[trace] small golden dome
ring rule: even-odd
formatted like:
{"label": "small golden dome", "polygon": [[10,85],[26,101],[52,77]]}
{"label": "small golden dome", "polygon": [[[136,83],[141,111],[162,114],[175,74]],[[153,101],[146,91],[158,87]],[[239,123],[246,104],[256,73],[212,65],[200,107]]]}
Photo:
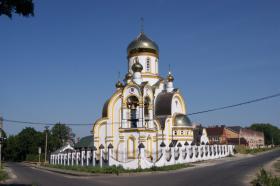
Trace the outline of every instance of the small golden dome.
{"label": "small golden dome", "polygon": [[167,77],[168,82],[173,82],[174,80],[174,79],[173,75],[169,72],[168,76]]}
{"label": "small golden dome", "polygon": [[122,82],[119,81],[115,84],[116,88],[122,88],[123,86]]}
{"label": "small golden dome", "polygon": [[143,66],[140,64],[138,60],[136,60],[136,61],[132,66],[133,73],[134,72],[141,72],[143,70]]}
{"label": "small golden dome", "polygon": [[129,72],[128,72],[125,77],[125,80],[128,80],[132,78],[132,74]]}

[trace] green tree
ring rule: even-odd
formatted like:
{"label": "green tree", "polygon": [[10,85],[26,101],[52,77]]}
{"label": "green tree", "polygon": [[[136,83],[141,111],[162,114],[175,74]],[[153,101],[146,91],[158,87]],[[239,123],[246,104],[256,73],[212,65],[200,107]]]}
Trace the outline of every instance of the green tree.
{"label": "green tree", "polygon": [[11,136],[8,137],[6,141],[6,145],[7,146],[3,147],[3,158],[4,160],[15,161],[19,161],[19,151],[18,140],[16,136],[11,135]]}
{"label": "green tree", "polygon": [[14,12],[15,13],[26,17],[30,16],[34,16],[34,5],[33,0],[0,0],[0,16],[3,15],[5,15],[11,18]]}
{"label": "green tree", "polygon": [[18,140],[17,142],[19,150],[19,157],[18,157],[20,161],[25,160],[27,155],[30,154],[38,154],[38,147],[44,148],[44,140],[43,133],[39,132],[37,132],[34,128],[28,127],[24,129],[17,135]]}
{"label": "green tree", "polygon": [[54,151],[58,149],[64,145],[68,142],[70,143],[74,143],[75,134],[73,133],[71,128],[65,125],[66,124],[56,123],[52,128],[50,132],[49,149],[52,151]]}
{"label": "green tree", "polygon": [[[3,151],[3,159],[11,161],[23,161],[28,159],[33,160],[37,160],[38,156],[38,147],[41,147],[42,151],[42,155],[44,153],[46,140],[45,140],[46,132],[48,133],[48,154],[56,150],[62,146],[67,142],[73,142],[75,136],[72,131],[72,129],[64,124],[57,123],[59,124],[54,125],[50,131],[46,131],[43,132],[37,131],[33,128],[29,127],[25,128],[19,133],[16,135],[12,135],[8,137],[4,144]],[[5,136],[5,133],[2,134]]]}
{"label": "green tree", "polygon": [[273,143],[274,144],[279,145],[280,143],[280,132],[279,128],[271,124],[267,123],[255,123],[250,126],[251,129],[262,132],[264,133],[265,141],[266,144],[269,145]]}
{"label": "green tree", "polygon": [[38,147],[43,147],[44,143],[43,133],[37,131],[33,128],[30,127],[23,129],[20,133],[14,136],[12,135],[8,137],[5,143],[3,150],[3,156],[5,160],[16,161],[21,161],[26,160],[27,155],[37,155],[38,153]]}

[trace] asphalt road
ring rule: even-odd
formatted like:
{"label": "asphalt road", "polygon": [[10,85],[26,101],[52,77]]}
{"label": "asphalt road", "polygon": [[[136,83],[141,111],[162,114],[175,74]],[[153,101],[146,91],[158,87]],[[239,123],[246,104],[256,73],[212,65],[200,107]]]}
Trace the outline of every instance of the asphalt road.
{"label": "asphalt road", "polygon": [[182,186],[186,185],[193,186],[239,186],[244,185],[244,180],[247,175],[254,170],[261,167],[266,163],[280,156],[280,150],[270,152],[244,159],[225,161],[221,161],[217,164],[210,166],[205,166],[164,173],[152,173],[139,175],[117,176],[103,176],[81,177],[69,176],[60,174],[37,169],[18,163],[7,163],[7,165],[17,177],[10,185],[25,185],[60,186],[84,186],[91,185],[89,186],[102,185],[120,185],[124,186],[129,185],[138,186],[146,185],[169,186]]}

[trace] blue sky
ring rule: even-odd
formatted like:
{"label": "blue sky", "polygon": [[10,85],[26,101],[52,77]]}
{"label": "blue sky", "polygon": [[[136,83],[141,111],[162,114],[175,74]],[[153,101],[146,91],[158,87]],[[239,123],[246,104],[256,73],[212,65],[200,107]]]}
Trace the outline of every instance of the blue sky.
{"label": "blue sky", "polygon": [[[0,112],[3,117],[10,119],[46,122],[87,123],[93,123],[101,114],[103,103],[114,91],[114,85],[118,77],[119,70],[123,77],[127,69],[126,48],[130,41],[136,37],[140,30],[140,17],[144,17],[145,21],[144,29],[146,34],[160,46],[160,74],[165,77],[170,63],[175,79],[175,86],[181,89],[187,104],[187,109],[189,113],[240,102],[273,94],[280,92],[280,15],[279,11],[280,1],[273,0],[269,1],[169,1],[162,0],[148,1],[121,1],[105,0],[95,1],[91,0],[77,1],[70,0],[52,1],[41,1],[35,0],[35,17],[25,18],[15,15],[12,20],[4,16],[0,16]],[[273,99],[226,110],[191,116],[190,120],[207,125],[215,124],[238,125],[247,126],[254,122],[268,122],[280,127],[280,97]],[[27,125],[4,124],[4,129],[10,134],[15,134]],[[91,126],[72,127],[77,136],[84,136],[90,134]],[[37,130],[42,130],[44,126],[35,126]]]}

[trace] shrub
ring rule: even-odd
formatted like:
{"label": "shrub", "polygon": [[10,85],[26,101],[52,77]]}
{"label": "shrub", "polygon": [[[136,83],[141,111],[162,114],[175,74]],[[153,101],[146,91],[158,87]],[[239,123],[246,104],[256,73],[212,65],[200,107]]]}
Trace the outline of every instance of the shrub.
{"label": "shrub", "polygon": [[238,153],[243,154],[255,154],[261,152],[267,151],[273,149],[271,148],[257,148],[251,149],[243,145],[238,145],[235,147],[235,151]]}
{"label": "shrub", "polygon": [[280,178],[274,177],[268,172],[263,169],[261,169],[257,176],[257,178],[251,182],[253,186],[279,186],[280,184]]}

